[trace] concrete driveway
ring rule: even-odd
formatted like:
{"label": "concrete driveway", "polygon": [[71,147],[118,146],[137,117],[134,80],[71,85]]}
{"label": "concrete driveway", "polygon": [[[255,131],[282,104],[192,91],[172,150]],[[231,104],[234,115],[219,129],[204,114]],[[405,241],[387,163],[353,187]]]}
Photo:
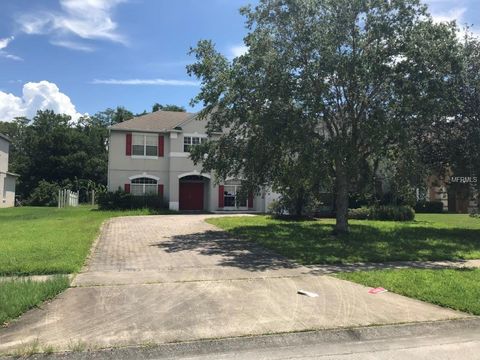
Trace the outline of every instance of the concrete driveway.
{"label": "concrete driveway", "polygon": [[[87,267],[74,280],[71,288],[42,308],[30,311],[8,327],[0,330],[0,352],[5,352],[37,342],[40,348],[49,345],[57,350],[150,344],[273,333],[397,323],[442,320],[466,317],[468,315],[389,293],[370,295],[365,287],[316,273],[310,269],[296,265],[277,255],[244,241],[232,239],[215,227],[204,222],[206,218],[220,215],[173,215],[161,216],[115,218],[106,223]],[[320,297],[312,298],[296,294],[299,289],[316,292]]]}

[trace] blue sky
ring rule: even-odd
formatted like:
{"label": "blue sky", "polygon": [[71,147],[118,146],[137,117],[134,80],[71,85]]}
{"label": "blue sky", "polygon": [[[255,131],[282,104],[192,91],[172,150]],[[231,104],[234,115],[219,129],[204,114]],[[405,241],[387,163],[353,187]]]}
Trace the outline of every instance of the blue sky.
{"label": "blue sky", "polygon": [[[199,110],[189,108],[189,102],[199,89],[195,79],[188,77],[184,66],[193,60],[187,54],[189,47],[194,46],[199,39],[212,39],[225,55],[232,57],[243,52],[242,39],[246,32],[243,18],[237,9],[252,1],[246,0],[7,0],[1,0],[0,7],[0,121],[9,121],[15,116],[31,116],[39,109],[50,108],[76,117],[87,112],[91,114],[109,107],[121,105],[134,112],[150,111],[152,104],[156,102],[181,105],[190,110]],[[439,21],[455,19],[461,24],[479,24],[480,4],[479,0],[429,0],[433,17]]]}

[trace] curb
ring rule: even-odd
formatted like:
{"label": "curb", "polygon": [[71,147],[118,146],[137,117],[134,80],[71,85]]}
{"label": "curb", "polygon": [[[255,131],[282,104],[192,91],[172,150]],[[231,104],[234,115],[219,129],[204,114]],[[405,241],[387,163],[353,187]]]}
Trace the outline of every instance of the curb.
{"label": "curb", "polygon": [[259,349],[304,346],[315,344],[331,344],[389,339],[393,337],[400,338],[451,335],[454,330],[462,333],[480,329],[480,317],[472,316],[464,319],[390,325],[375,325],[366,327],[314,330],[302,332],[273,334],[219,339],[210,339],[187,342],[171,343],[155,345],[124,347],[82,352],[68,352],[45,355],[41,354],[32,355],[28,359],[66,359],[71,360],[108,359],[161,359],[174,358],[180,356],[206,355],[211,354],[240,351],[245,349],[254,350]]}

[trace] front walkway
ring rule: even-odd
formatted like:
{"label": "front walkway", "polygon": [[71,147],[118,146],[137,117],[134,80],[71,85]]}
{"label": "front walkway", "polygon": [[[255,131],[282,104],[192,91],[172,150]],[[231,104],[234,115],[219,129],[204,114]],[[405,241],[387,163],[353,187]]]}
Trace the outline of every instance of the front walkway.
{"label": "front walkway", "polygon": [[[0,330],[0,353],[38,343],[40,348],[49,345],[61,350],[161,343],[309,330],[397,323],[430,321],[461,318],[468,315],[389,293],[370,295],[367,287],[319,274],[319,270],[300,266],[250,243],[233,239],[202,220],[213,215],[172,215],[159,216],[114,218],[105,225],[88,267],[76,277],[71,288],[41,308],[30,311],[8,327]],[[318,297],[312,298],[296,294],[301,289],[318,293]]]}

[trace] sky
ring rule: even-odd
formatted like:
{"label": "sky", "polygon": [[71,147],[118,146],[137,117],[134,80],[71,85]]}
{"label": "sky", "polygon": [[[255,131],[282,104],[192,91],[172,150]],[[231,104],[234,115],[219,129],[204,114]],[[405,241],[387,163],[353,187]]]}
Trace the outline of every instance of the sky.
{"label": "sky", "polygon": [[[150,111],[154,103],[183,105],[188,111],[198,111],[202,106],[189,107],[190,100],[199,92],[198,80],[188,76],[184,67],[195,60],[187,53],[200,39],[211,39],[222,53],[231,59],[247,50],[242,42],[246,32],[244,19],[239,13],[238,8],[256,0],[0,0],[0,121],[10,121],[17,116],[33,117],[38,109],[49,109],[70,115],[75,119],[85,114],[92,114],[110,107],[123,106],[135,113]],[[429,0],[430,11],[436,21],[447,21],[455,19],[460,24],[474,25],[472,29],[480,34],[480,0]]]}

